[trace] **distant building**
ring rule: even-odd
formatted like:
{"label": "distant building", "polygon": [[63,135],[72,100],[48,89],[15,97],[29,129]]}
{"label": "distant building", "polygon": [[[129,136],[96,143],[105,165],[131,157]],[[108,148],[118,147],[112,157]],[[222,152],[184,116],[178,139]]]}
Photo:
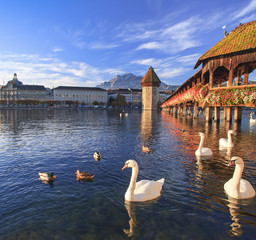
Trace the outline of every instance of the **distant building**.
{"label": "distant building", "polygon": [[175,91],[181,86],[179,85],[169,85],[168,90]]}
{"label": "distant building", "polygon": [[13,79],[9,81],[6,85],[1,87],[0,92],[0,99],[8,101],[13,100],[15,101],[20,100],[30,100],[45,101],[50,98],[51,98],[51,92],[48,88],[48,91],[44,86],[40,85],[23,85],[23,83],[22,82],[18,80],[17,75],[15,72],[14,75]]}
{"label": "distant building", "polygon": [[167,100],[168,95],[169,97],[173,91],[161,91],[160,89],[159,94],[159,102],[162,103],[166,98]]}
{"label": "distant building", "polygon": [[108,99],[110,99],[112,97],[114,99],[116,98],[118,94],[124,96],[127,104],[131,104],[133,106],[141,106],[142,102],[142,89],[133,89],[127,88],[129,89],[122,89],[108,90]]}
{"label": "distant building", "polygon": [[87,105],[92,105],[96,100],[98,103],[102,103],[107,104],[107,90],[101,88],[95,87],[82,87],[64,86],[60,86],[58,87],[53,89],[54,100],[64,102],[69,101],[78,102],[81,104],[83,103]]}

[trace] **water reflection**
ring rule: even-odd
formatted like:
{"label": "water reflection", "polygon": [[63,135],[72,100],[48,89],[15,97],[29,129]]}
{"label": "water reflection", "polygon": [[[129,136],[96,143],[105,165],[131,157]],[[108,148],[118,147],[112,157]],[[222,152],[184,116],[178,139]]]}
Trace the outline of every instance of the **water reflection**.
{"label": "water reflection", "polygon": [[[203,166],[201,160],[203,157],[199,156],[196,156],[197,162],[196,161],[197,166],[197,170],[195,174],[195,177],[197,181],[195,182],[201,182],[201,180],[203,172]],[[199,188],[200,188],[200,184],[196,184],[196,187]]]}
{"label": "water reflection", "polygon": [[[199,133],[195,132],[196,127],[192,128],[188,126],[188,123],[186,123],[186,118],[178,119],[180,118],[175,118],[164,112],[161,112],[162,118],[163,119],[168,123],[170,123],[165,127],[168,128],[170,134],[174,136],[175,140],[176,138],[182,143],[178,145],[178,146],[189,152],[190,154],[194,155],[199,143],[199,139],[198,134]],[[191,123],[194,125],[200,124],[200,120],[196,119]],[[174,144],[173,148],[177,147],[177,144],[176,147]]]}
{"label": "water reflection", "polygon": [[232,148],[231,147],[225,148],[226,147],[219,146],[219,154],[225,158],[226,160],[230,160],[231,158]]}
{"label": "water reflection", "polygon": [[250,129],[251,132],[256,130],[256,122],[251,122],[249,123]]}
{"label": "water reflection", "polygon": [[51,182],[44,180],[39,177],[39,180],[43,183],[47,185],[48,183],[51,188],[54,184],[55,183]]}
{"label": "water reflection", "polygon": [[[204,161],[208,161],[211,160],[212,157],[210,156],[196,156],[197,162],[196,160],[197,167],[197,171],[195,173],[195,177],[198,183],[199,182],[200,182],[203,175],[204,174],[203,169],[203,163]],[[201,188],[201,185],[199,184],[197,184],[195,185],[199,188]]]}
{"label": "water reflection", "polygon": [[[228,201],[223,188],[224,183],[231,178],[233,173],[226,165],[232,155],[244,157],[246,161],[245,177],[255,186],[256,182],[255,172],[256,168],[255,147],[256,125],[248,126],[248,117],[243,118],[242,123],[232,125],[233,130],[237,129],[238,135],[234,137],[235,148],[219,149],[219,139],[225,136],[230,127],[221,120],[219,123],[205,124],[201,118],[193,119],[183,116],[175,118],[169,114],[146,111],[142,113],[135,110],[126,118],[119,119],[119,111],[75,111],[61,110],[39,111],[35,110],[13,111],[0,111],[0,120],[1,136],[0,167],[3,179],[0,183],[1,202],[0,213],[0,239],[28,239],[32,238],[69,239],[103,239],[107,237],[111,239],[178,239],[212,239],[231,239],[236,236],[240,239],[254,239],[256,224],[256,209],[255,198],[246,203],[232,199]],[[120,174],[121,159],[129,159],[134,157],[142,164],[140,176],[155,179],[164,175],[166,180],[161,197],[155,202],[145,203],[123,202],[124,194],[127,184],[128,175]],[[39,181],[33,173],[49,167],[53,168],[59,178],[52,189]],[[215,153],[209,158],[195,158],[195,152],[200,140],[197,132],[206,132],[207,144]],[[73,172],[84,168],[92,170],[98,178],[93,182],[76,181]],[[98,149],[104,157],[104,161],[96,162],[91,156]],[[142,145],[153,151],[149,154],[142,154]]]}
{"label": "water reflection", "polygon": [[134,233],[135,228],[137,223],[136,219],[135,208],[135,204],[134,202],[126,201],[125,202],[125,207],[130,218],[129,223],[129,229],[123,229],[124,233],[128,236],[131,237]]}
{"label": "water reflection", "polygon": [[154,133],[153,133],[156,127],[157,121],[157,115],[158,117],[157,111],[143,110],[141,118],[141,133],[142,147],[142,151],[146,153],[149,153],[151,150],[150,146],[151,146],[154,140]]}
{"label": "water reflection", "polygon": [[231,229],[230,231],[230,235],[235,236],[241,236],[243,233],[242,226],[239,221],[240,221],[239,215],[240,215],[239,211],[240,207],[238,200],[233,198],[229,196],[228,197],[228,204],[230,215],[232,222],[230,225]]}
{"label": "water reflection", "polygon": [[227,205],[229,208],[230,215],[232,222],[230,225],[231,228],[229,232],[230,234],[230,235],[238,237],[242,236],[244,232],[242,229],[243,225],[241,222],[242,210],[243,207],[249,206],[253,204],[254,200],[253,198],[251,199],[236,199],[229,196],[228,197],[228,203]]}

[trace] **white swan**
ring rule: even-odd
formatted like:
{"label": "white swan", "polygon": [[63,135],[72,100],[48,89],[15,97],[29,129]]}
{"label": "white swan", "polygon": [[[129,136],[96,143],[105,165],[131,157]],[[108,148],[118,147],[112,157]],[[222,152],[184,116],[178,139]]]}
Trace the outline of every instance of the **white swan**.
{"label": "white swan", "polygon": [[232,140],[231,134],[234,134],[234,131],[233,130],[229,130],[227,136],[228,134],[228,138],[227,139],[225,138],[220,138],[219,142],[219,146],[222,147],[234,147],[234,143],[233,145]]}
{"label": "white swan", "polygon": [[205,138],[205,134],[201,132],[198,133],[200,137],[201,137],[199,146],[195,153],[196,156],[211,156],[212,154],[212,152],[210,148],[207,148],[203,147],[204,140]]}
{"label": "white swan", "polygon": [[256,119],[253,119],[253,113],[251,113],[250,116],[250,123],[256,123]]}
{"label": "white swan", "polygon": [[127,160],[125,163],[124,167],[121,169],[123,170],[128,167],[132,168],[132,173],[129,186],[125,194],[125,200],[130,201],[146,201],[154,199],[160,196],[162,187],[164,183],[164,178],[161,179],[157,181],[149,180],[142,180],[136,183],[137,178],[139,169],[137,162],[134,160]]}
{"label": "white swan", "polygon": [[236,164],[234,172],[233,177],[224,184],[224,189],[229,196],[238,199],[242,199],[251,198],[255,196],[255,191],[250,183],[246,180],[241,178],[244,167],[244,162],[242,158],[235,156],[234,158],[233,156],[228,166],[230,166],[234,164]]}

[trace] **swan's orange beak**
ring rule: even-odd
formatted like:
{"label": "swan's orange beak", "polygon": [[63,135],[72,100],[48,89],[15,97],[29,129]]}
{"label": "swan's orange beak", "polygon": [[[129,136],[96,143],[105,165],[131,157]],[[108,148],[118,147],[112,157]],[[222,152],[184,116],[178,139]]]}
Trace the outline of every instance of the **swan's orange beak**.
{"label": "swan's orange beak", "polygon": [[230,161],[228,165],[228,167],[233,166],[231,165],[235,164],[235,161]]}
{"label": "swan's orange beak", "polygon": [[125,166],[121,169],[123,170],[127,168],[127,165],[123,165]]}

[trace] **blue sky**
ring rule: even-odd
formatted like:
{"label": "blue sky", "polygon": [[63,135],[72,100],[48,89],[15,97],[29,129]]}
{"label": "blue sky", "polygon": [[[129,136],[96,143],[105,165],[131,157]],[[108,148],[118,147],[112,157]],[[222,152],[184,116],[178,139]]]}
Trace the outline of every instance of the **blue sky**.
{"label": "blue sky", "polygon": [[37,84],[52,88],[60,85],[93,87],[103,82],[108,81],[118,74],[131,73],[137,75],[144,76],[150,66],[152,66],[162,82],[172,85],[180,85],[196,72],[193,68],[199,57],[224,37],[224,31],[222,27],[226,24],[226,30],[230,32],[241,23],[256,20],[256,0],[220,0],[208,1],[178,0],[40,0],[1,0],[0,8],[0,85],[5,84],[17,73],[19,80],[26,84]]}

